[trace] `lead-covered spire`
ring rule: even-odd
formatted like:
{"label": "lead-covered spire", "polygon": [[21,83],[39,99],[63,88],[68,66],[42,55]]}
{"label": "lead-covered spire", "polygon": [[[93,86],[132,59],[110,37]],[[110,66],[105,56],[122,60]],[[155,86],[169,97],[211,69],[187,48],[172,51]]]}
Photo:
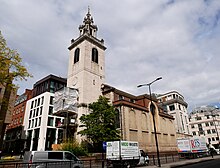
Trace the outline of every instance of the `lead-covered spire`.
{"label": "lead-covered spire", "polygon": [[94,21],[93,22],[93,18],[90,13],[90,9],[88,6],[88,11],[83,21],[83,25],[81,25],[79,26],[80,34],[80,35],[84,35],[84,34],[96,37],[97,31],[98,29],[96,25],[93,25]]}

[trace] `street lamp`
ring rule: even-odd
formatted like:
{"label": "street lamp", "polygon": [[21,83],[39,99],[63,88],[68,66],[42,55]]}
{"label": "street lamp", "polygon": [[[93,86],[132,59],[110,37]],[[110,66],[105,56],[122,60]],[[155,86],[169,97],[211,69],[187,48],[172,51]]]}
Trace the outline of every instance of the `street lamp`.
{"label": "street lamp", "polygon": [[157,81],[162,79],[162,77],[159,77],[157,78],[153,81],[147,84],[138,85],[137,88],[138,86],[138,88],[143,86],[147,86],[149,87],[150,101],[151,102],[150,106],[150,110],[153,116],[153,122],[154,128],[155,140],[157,153],[158,163],[158,167],[162,167],[161,166],[159,155],[158,141],[157,138],[156,126],[155,121],[155,107],[152,100],[151,89],[151,84],[152,84]]}

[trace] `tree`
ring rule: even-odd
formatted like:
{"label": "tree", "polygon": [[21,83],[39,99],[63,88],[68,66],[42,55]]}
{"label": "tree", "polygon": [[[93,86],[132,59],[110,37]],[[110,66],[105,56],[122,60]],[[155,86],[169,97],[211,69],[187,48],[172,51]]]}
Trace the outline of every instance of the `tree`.
{"label": "tree", "polygon": [[0,85],[4,87],[4,92],[2,100],[0,106],[0,148],[2,148],[2,142],[6,126],[6,124],[4,123],[6,115],[8,110],[10,99],[11,94],[13,90],[14,88],[15,90],[15,85],[13,84],[13,80],[18,80],[18,79],[22,80],[26,80],[28,78],[26,77],[31,77],[31,73],[30,75],[27,70],[22,64],[22,60],[20,56],[16,50],[13,50],[8,47],[7,46],[6,41],[2,35],[0,30],[0,78]]}
{"label": "tree", "polygon": [[80,127],[85,127],[85,129],[79,132],[79,134],[87,136],[88,139],[92,141],[93,145],[95,144],[99,144],[105,141],[115,140],[119,140],[120,139],[119,130],[117,130],[115,122],[116,116],[117,114],[113,106],[110,104],[108,99],[102,96],[101,95],[97,101],[90,104],[89,105],[90,114],[86,115],[82,115],[80,118],[81,123]]}
{"label": "tree", "polygon": [[0,30],[0,68],[1,66],[0,73],[0,84],[5,85],[8,83],[11,83],[11,81],[20,79],[21,80],[26,80],[28,76],[29,77],[31,77],[33,76],[29,74],[27,70],[21,63],[22,63],[22,59],[19,54],[16,50],[13,50],[7,47],[6,41],[2,35]]}

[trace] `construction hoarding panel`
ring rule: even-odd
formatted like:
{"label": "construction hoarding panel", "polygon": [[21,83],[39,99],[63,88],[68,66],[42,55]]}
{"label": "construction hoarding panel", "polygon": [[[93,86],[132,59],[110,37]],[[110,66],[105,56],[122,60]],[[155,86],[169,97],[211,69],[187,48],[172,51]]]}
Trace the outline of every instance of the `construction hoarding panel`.
{"label": "construction hoarding panel", "polygon": [[64,88],[60,90],[55,92],[54,99],[54,108],[53,112],[55,113],[61,111],[68,111],[77,113],[78,99],[78,90],[73,88],[65,87]]}

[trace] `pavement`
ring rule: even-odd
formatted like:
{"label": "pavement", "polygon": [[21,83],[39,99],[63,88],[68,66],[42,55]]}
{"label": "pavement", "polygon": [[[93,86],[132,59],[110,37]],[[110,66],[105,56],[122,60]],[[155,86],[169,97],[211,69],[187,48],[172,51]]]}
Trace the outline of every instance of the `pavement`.
{"label": "pavement", "polygon": [[[195,159],[191,159],[175,162],[165,164],[161,164],[161,167],[164,168],[174,168],[183,166],[187,165],[196,164],[196,163],[208,161],[216,159],[220,159],[220,155],[216,155],[212,158],[211,156],[200,158]],[[151,166],[146,166],[143,168],[156,168],[159,166],[153,165],[154,166],[149,165]]]}

